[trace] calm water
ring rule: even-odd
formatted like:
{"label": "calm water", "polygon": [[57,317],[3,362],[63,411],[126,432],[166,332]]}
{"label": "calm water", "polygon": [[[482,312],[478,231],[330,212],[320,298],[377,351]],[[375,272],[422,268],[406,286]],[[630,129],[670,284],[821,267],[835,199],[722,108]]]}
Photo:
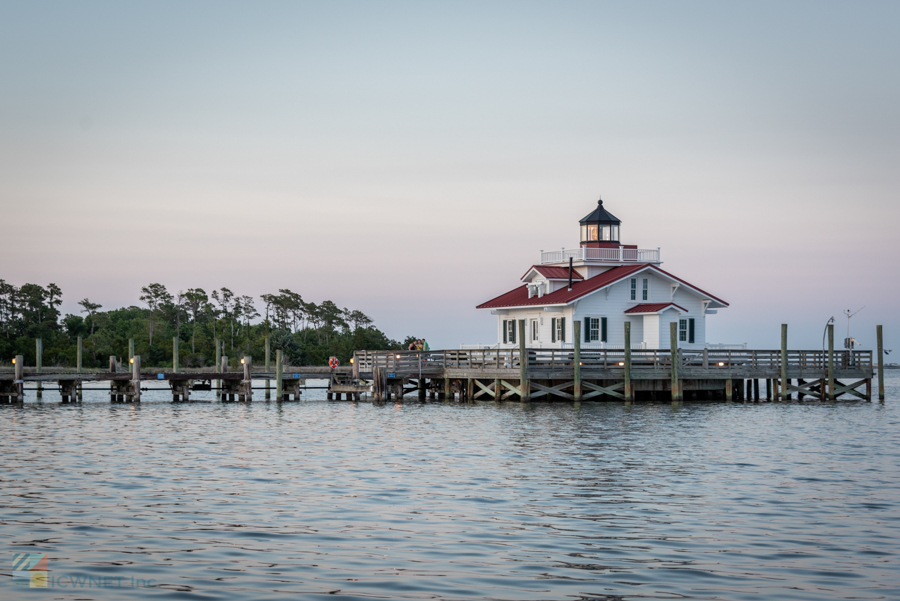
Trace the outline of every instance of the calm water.
{"label": "calm water", "polygon": [[[900,373],[890,372],[887,403],[794,401],[788,404],[554,404],[346,403],[168,403],[165,395],[148,393],[140,406],[110,404],[102,393],[88,393],[83,405],[61,406],[56,393],[0,409],[2,466],[0,500],[0,599],[233,599],[302,598],[635,600],[652,599],[900,599],[900,571],[897,564],[900,534]],[[11,555],[22,552],[47,553],[53,589],[13,587]],[[131,579],[148,581],[152,587],[133,589]]]}

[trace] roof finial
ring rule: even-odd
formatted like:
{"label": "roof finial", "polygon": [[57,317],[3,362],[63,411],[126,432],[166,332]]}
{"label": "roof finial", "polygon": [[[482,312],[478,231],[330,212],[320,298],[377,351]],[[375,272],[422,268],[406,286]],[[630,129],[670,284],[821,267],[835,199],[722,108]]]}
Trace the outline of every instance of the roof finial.
{"label": "roof finial", "polygon": [[598,206],[602,207],[603,205],[602,197],[599,197],[598,195]]}

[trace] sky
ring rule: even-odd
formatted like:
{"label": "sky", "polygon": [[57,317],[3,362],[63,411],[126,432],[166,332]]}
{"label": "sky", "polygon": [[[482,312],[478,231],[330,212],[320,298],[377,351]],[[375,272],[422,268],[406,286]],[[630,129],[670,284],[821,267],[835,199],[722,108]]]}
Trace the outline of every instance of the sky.
{"label": "sky", "polygon": [[834,315],[844,338],[843,310],[864,308],[853,320],[853,336],[872,349],[876,324],[884,324],[886,348],[900,347],[900,240],[900,35],[900,3],[894,2],[59,2],[0,2],[0,278],[14,284],[56,282],[64,291],[63,311],[76,313],[82,297],[112,308],[139,304],[140,287],[158,281],[171,290],[227,288],[254,297],[286,287],[315,302],[326,300],[367,313],[390,337],[425,336],[433,348],[496,342],[495,317],[474,306],[514,287],[542,250],[578,246],[578,221],[595,208],[598,195],[622,222],[621,241],[661,250],[663,268],[731,303],[708,321],[708,341],[777,349],[781,323],[788,323],[791,348],[820,348],[824,324]]}

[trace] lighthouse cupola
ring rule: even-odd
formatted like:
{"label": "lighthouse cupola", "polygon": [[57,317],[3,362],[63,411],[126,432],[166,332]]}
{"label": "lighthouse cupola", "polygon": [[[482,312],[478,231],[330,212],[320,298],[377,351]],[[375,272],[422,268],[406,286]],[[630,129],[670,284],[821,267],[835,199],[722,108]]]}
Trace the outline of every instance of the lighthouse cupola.
{"label": "lighthouse cupola", "polygon": [[581,237],[581,246],[593,248],[615,248],[620,246],[619,230],[621,222],[604,208],[602,199],[599,199],[596,209],[580,221]]}

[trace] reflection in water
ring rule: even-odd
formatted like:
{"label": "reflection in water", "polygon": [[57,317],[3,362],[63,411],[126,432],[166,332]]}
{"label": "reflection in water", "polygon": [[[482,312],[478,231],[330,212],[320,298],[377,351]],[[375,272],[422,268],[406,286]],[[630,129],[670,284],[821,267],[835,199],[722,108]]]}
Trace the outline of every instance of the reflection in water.
{"label": "reflection in water", "polygon": [[[50,575],[85,577],[153,580],[139,595],[213,599],[253,599],[331,595],[347,598],[642,599],[899,599],[896,541],[900,533],[897,393],[891,389],[887,403],[695,404],[481,404],[256,403],[168,403],[164,393],[146,393],[141,405],[110,405],[102,393],[88,393],[82,405],[59,406],[46,392],[44,402],[1,407],[3,472],[0,490],[0,540],[7,553],[0,599],[19,598],[23,591],[10,586],[12,553],[48,553]],[[56,587],[54,598],[120,599],[134,594],[112,586],[78,591]]]}

